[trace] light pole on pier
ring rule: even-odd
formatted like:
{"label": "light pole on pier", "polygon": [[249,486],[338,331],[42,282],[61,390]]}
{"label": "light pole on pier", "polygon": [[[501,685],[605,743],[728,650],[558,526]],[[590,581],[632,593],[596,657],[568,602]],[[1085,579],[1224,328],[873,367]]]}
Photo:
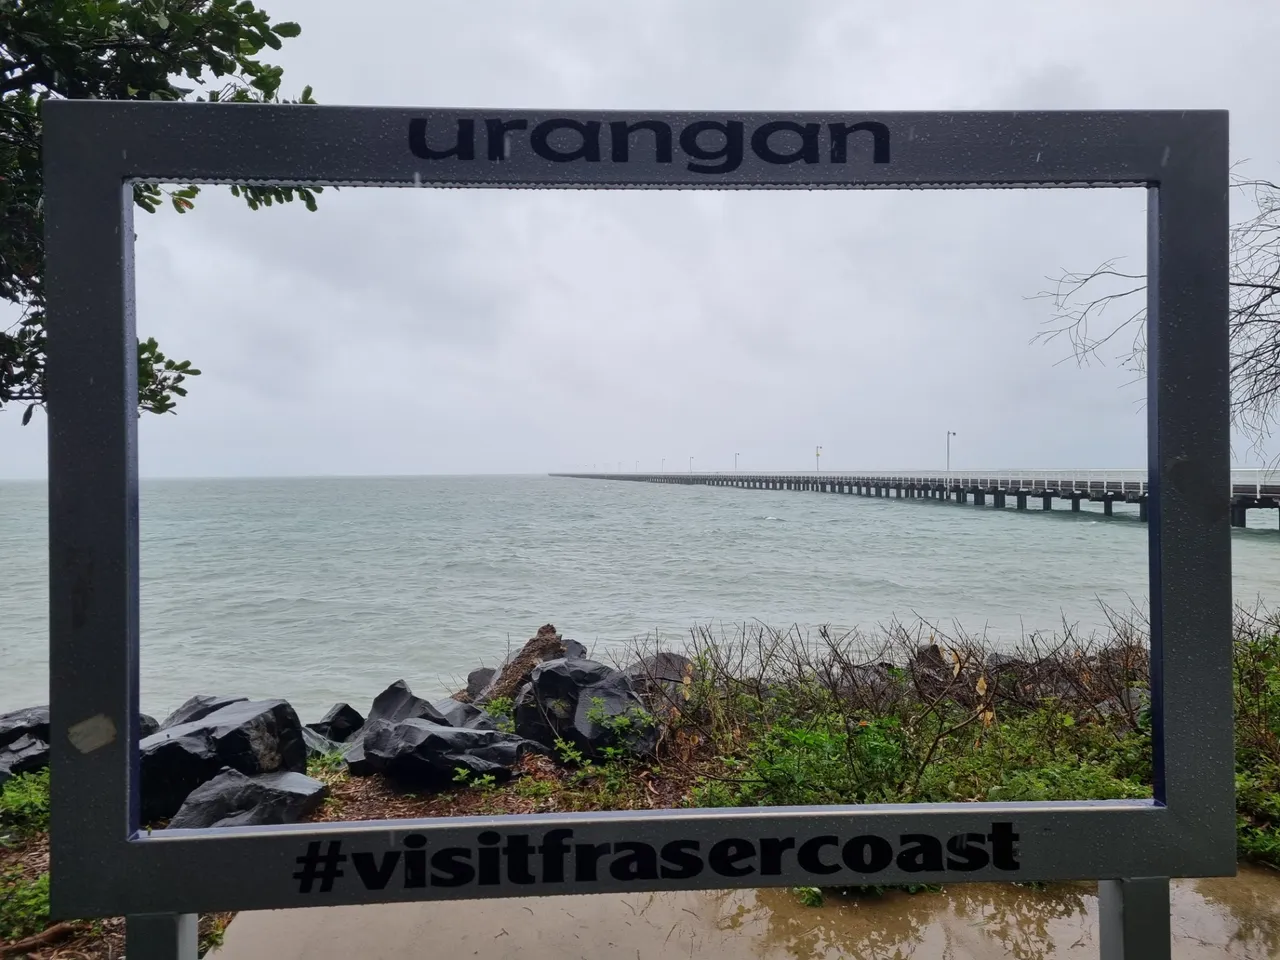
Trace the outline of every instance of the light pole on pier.
{"label": "light pole on pier", "polygon": [[635,461],[635,471],[638,475],[639,470],[638,472],[639,461]]}
{"label": "light pole on pier", "polygon": [[689,460],[689,470],[691,476],[693,472],[693,463],[694,457],[690,455]]}
{"label": "light pole on pier", "polygon": [[741,454],[735,453],[735,475],[738,471],[738,459]]}
{"label": "light pole on pier", "polygon": [[665,458],[662,458],[661,461],[660,472],[665,474]]}
{"label": "light pole on pier", "polygon": [[817,446],[815,450],[815,473],[820,473],[820,455],[822,450],[822,446]]}
{"label": "light pole on pier", "polygon": [[946,471],[949,476],[950,470],[950,441],[952,437],[957,436],[956,432],[948,430],[946,439],[947,441],[946,466]]}
{"label": "light pole on pier", "polygon": [[617,463],[617,470],[616,472],[620,473],[621,471],[621,461],[620,461],[618,462]]}

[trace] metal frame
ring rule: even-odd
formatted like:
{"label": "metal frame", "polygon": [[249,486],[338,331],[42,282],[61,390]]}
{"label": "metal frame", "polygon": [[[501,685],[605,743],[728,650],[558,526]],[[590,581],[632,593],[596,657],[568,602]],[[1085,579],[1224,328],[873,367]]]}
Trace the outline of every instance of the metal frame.
{"label": "metal frame", "polygon": [[[165,914],[449,898],[860,882],[849,869],[819,877],[785,856],[780,872],[734,879],[705,870],[693,878],[600,879],[545,883],[407,887],[396,879],[379,891],[360,885],[349,861],[329,888],[300,893],[298,860],[315,841],[379,857],[414,846],[474,848],[485,830],[544,839],[549,830],[573,830],[573,843],[712,841],[785,835],[793,838],[985,834],[996,820],[1012,822],[1019,837],[1017,874],[997,869],[907,873],[894,861],[874,877],[876,883],[1225,876],[1235,873],[1230,634],[1230,580],[1227,322],[1228,120],[1220,111],[822,114],[726,114],[424,110],[396,108],[76,102],[46,102],[44,135],[49,424],[51,710],[53,746],[52,904],[55,915]],[[303,825],[211,831],[139,832],[137,769],[139,619],[136,373],[131,181],[470,187],[649,188],[937,188],[971,186],[1144,186],[1149,196],[1148,463],[1155,797],[1154,801],[887,805],[782,809],[684,810]],[[611,123],[658,122],[622,132],[628,149],[611,153]],[[740,134],[740,163],[704,159]],[[460,120],[470,121],[476,150],[452,150]],[[661,124],[673,131],[671,156],[662,155]],[[584,142],[595,132],[604,144],[599,160]]]}

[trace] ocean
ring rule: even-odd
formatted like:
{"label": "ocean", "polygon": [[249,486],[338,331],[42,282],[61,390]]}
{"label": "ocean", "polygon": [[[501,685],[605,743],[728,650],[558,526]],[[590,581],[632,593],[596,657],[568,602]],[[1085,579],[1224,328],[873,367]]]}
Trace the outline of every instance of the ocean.
{"label": "ocean", "polygon": [[[526,476],[476,477],[154,480],[141,483],[141,699],[143,711],[161,717],[194,693],[288,698],[308,721],[342,699],[363,710],[386,684],[403,677],[420,696],[440,696],[458,688],[471,668],[494,664],[547,622],[606,657],[637,637],[658,634],[677,641],[698,624],[729,632],[743,624],[870,629],[895,617],[955,624],[1011,647],[1028,631],[1103,625],[1102,603],[1123,609],[1147,603],[1147,529],[1130,507],[1108,521],[1097,512],[1020,512],[934,502]],[[0,712],[47,701],[47,509],[44,483],[8,482],[0,485]],[[1280,539],[1274,511],[1254,511],[1250,529],[1232,531],[1235,598],[1242,603],[1280,599]]]}

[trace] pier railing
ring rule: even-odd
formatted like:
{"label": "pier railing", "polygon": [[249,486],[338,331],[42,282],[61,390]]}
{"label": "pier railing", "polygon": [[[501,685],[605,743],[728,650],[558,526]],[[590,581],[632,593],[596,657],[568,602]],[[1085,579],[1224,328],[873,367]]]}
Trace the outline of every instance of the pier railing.
{"label": "pier railing", "polygon": [[[1118,493],[1143,496],[1147,494],[1149,478],[1146,468],[1092,468],[1088,469],[1033,469],[918,471],[704,471],[688,473],[667,470],[666,474],[636,473],[616,473],[564,474],[574,476],[609,477],[638,479],[659,476],[702,478],[781,479],[821,479],[829,482],[864,481],[927,486],[1036,491],[1066,491]],[[1260,498],[1280,497],[1280,469],[1262,468],[1231,469],[1230,495]]]}

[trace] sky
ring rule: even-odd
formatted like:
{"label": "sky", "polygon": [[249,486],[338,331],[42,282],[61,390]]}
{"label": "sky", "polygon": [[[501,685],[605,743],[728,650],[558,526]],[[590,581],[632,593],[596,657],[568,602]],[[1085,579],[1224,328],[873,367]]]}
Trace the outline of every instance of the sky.
{"label": "sky", "polygon": [[[327,190],[314,215],[297,206],[252,212],[219,188],[205,188],[192,214],[137,214],[138,331],[203,370],[175,415],[141,419],[140,470],[148,477],[508,473],[601,469],[733,470],[810,470],[820,444],[823,469],[938,469],[944,464],[949,430],[953,469],[1131,467],[1145,464],[1144,387],[1116,361],[1121,344],[1082,369],[1065,342],[1032,342],[1054,313],[1039,294],[1062,269],[1090,269],[1109,257],[1140,273],[1146,256],[1142,191],[730,192]],[[1233,157],[1258,177],[1280,175],[1280,127],[1275,123],[1280,5],[1271,2],[1015,3],[711,2],[377,2],[356,6],[324,0],[272,0],[272,18],[301,22],[303,34],[269,59],[284,67],[287,95],[310,83],[320,103],[525,109],[860,111],[971,109],[1230,108]],[[41,478],[45,468],[44,414],[24,430],[14,409],[0,415],[0,478]],[[1236,443],[1237,466],[1254,466],[1276,452]]]}

